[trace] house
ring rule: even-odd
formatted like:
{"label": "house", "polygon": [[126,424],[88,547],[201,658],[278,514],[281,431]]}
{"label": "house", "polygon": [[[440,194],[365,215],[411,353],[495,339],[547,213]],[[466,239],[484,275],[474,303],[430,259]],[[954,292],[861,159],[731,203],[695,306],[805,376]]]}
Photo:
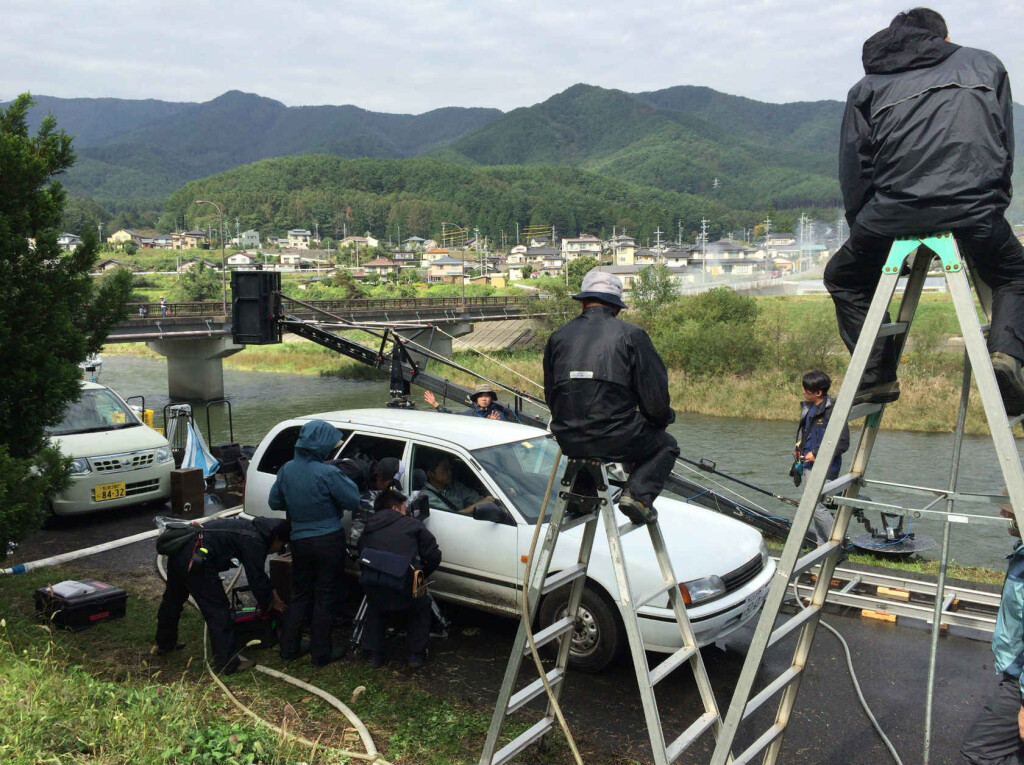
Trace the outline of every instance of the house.
{"label": "house", "polygon": [[393,275],[399,273],[400,265],[396,261],[386,258],[377,258],[362,264],[362,268],[366,271],[367,274],[382,276]]}
{"label": "house", "polygon": [[206,248],[208,245],[208,239],[205,232],[197,230],[191,230],[172,234],[172,248],[177,250]]}
{"label": "house", "polygon": [[364,236],[347,236],[338,243],[338,250],[358,246],[359,250],[364,250],[368,248],[374,248],[379,246],[379,241],[368,233]]}
{"label": "house", "polygon": [[450,251],[446,248],[432,248],[424,251],[422,258],[422,265],[427,268],[434,261],[441,258],[446,258],[450,256]]}
{"label": "house", "polygon": [[507,272],[509,281],[519,281],[523,280],[523,266],[519,265],[510,265]]}
{"label": "house", "polygon": [[410,265],[418,262],[422,259],[419,251],[409,250],[402,250],[392,253],[391,259],[398,263],[400,265]]}
{"label": "house", "polygon": [[138,246],[141,246],[142,236],[136,232],[126,229],[120,229],[107,238],[107,243],[122,247],[131,241]]}
{"label": "house", "polygon": [[279,259],[280,266],[287,266],[293,268],[300,268],[302,259],[300,254],[296,252],[282,252]]}
{"label": "house", "polygon": [[527,251],[527,246],[522,244],[517,244],[511,248],[509,252],[511,257],[512,254],[525,254]]}
{"label": "house", "polygon": [[[620,266],[616,265],[601,267],[602,271],[614,274],[622,280],[624,291],[632,290],[642,271],[649,266],[633,265]],[[702,278],[700,269],[684,266],[670,268],[669,273],[673,281],[678,285],[694,283],[699,283]]]}
{"label": "house", "polygon": [[612,254],[612,264],[617,266],[622,265],[635,265],[635,254],[636,244],[633,238],[624,234],[615,236],[605,242],[605,248]]}
{"label": "house", "polygon": [[553,247],[549,246],[532,246],[527,249],[525,256],[527,262],[539,265],[548,259],[556,257],[562,259],[560,251]]}
{"label": "house", "polygon": [[506,261],[509,266],[518,266],[520,267],[527,262],[526,253],[526,249],[524,246],[521,251],[514,251],[510,253]]}
{"label": "house", "polygon": [[74,252],[82,243],[82,239],[77,235],[69,233],[61,233],[57,241],[59,247],[66,252]]}
{"label": "house", "polygon": [[766,235],[765,238],[764,243],[766,247],[792,245],[796,243],[796,238],[794,234],[787,232],[773,232]]}
{"label": "house", "polygon": [[602,252],[602,245],[601,241],[598,237],[584,233],[576,238],[567,238],[562,240],[561,245],[561,250],[566,261],[570,262],[581,256],[592,256],[599,260]]}
{"label": "house", "polygon": [[405,251],[423,250],[427,241],[421,237],[412,236],[403,241]]}
{"label": "house", "polygon": [[192,257],[181,262],[177,269],[180,273],[194,268],[201,264],[205,268],[220,270],[220,265],[198,257]]}
{"label": "house", "polygon": [[158,234],[152,238],[152,247],[158,249],[173,249],[173,239],[171,234]]}
{"label": "house", "polygon": [[127,268],[131,270],[129,266],[123,262],[115,259],[108,259],[99,263],[94,267],[94,271],[103,273],[115,270],[121,268]]}
{"label": "house", "polygon": [[430,262],[427,272],[427,283],[460,283],[463,278],[463,261],[454,258],[446,257],[439,257]]}
{"label": "house", "polygon": [[260,236],[257,230],[248,230],[239,234],[231,239],[231,244],[241,249],[258,249],[260,246]]}
{"label": "house", "polygon": [[305,229],[292,229],[287,232],[287,244],[288,248],[307,250],[309,249],[311,238],[312,240],[312,232]]}
{"label": "house", "polygon": [[502,288],[507,286],[508,278],[508,274],[500,273],[484,274],[468,278],[470,284],[485,285],[489,285]]}
{"label": "house", "polygon": [[535,236],[530,238],[529,243],[529,247],[539,247],[548,246],[552,244],[551,238],[547,236]]}
{"label": "house", "polygon": [[551,276],[560,274],[566,262],[560,252],[554,250],[554,248],[544,248],[554,251],[546,255],[539,261],[537,270],[543,274]]}
{"label": "house", "polygon": [[255,258],[245,252],[238,252],[227,256],[226,261],[229,268],[246,268],[250,267],[256,262]]}

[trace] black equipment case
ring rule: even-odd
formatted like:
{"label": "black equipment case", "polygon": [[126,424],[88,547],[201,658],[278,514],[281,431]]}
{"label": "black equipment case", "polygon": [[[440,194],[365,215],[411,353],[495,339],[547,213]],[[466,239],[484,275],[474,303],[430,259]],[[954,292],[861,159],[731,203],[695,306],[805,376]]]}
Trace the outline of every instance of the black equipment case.
{"label": "black equipment case", "polygon": [[51,586],[38,588],[35,592],[34,597],[36,608],[52,625],[72,631],[80,631],[100,622],[125,617],[127,594],[125,590],[93,579],[85,579],[78,582],[95,591],[66,598],[54,593]]}

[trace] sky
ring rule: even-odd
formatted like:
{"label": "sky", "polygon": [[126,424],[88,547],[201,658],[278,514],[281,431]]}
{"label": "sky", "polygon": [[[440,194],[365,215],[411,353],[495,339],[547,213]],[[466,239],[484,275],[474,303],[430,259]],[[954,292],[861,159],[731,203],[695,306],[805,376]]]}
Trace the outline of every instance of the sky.
{"label": "sky", "polygon": [[[639,93],[679,85],[698,85],[763,101],[844,100],[847,90],[861,75],[861,43],[908,6],[887,0],[633,0],[275,0],[195,2],[191,0],[0,0],[0,102],[23,92],[62,97],[108,97],[203,102],[232,89],[255,93],[290,105],[352,104],[377,112],[418,113],[445,106],[495,107],[505,111],[538,103],[578,82]],[[939,0],[931,7],[945,15],[953,42],[990,50],[1001,58],[1020,91],[1014,100],[1024,103],[1024,0]]]}

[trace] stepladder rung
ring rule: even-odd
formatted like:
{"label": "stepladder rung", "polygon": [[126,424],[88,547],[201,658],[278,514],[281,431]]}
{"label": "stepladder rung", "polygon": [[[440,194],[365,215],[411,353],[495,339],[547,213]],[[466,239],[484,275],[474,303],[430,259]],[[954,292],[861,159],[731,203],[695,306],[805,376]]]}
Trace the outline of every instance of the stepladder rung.
{"label": "stepladder rung", "polygon": [[[513,695],[510,700],[505,714],[511,714],[530,702],[545,692],[544,681],[539,677]],[[553,687],[564,679],[564,669],[556,667],[547,672],[545,676],[549,685]]]}
{"label": "stepladder rung", "polygon": [[653,670],[650,673],[650,682],[652,686],[655,685],[684,663],[690,660],[696,653],[698,649],[694,646],[683,646],[665,659]]}
{"label": "stepladder rung", "polygon": [[668,764],[674,762],[684,752],[702,735],[710,729],[718,719],[718,715],[713,710],[703,714],[672,742],[666,748]]}
{"label": "stepladder rung", "polygon": [[827,481],[822,488],[820,496],[826,496],[836,494],[848,488],[861,479],[861,473],[850,473],[841,475],[831,481]]}
{"label": "stepladder rung", "polygon": [[[534,644],[538,649],[546,644],[555,640],[574,629],[575,623],[572,618],[566,616],[558,619],[550,625],[534,635]],[[524,655],[531,653],[530,645],[528,641],[523,650]]]}
{"label": "stepladder rung", "polygon": [[768,728],[753,744],[732,760],[733,765],[745,765],[751,762],[766,748],[784,733],[785,729],[785,725],[777,723]]}
{"label": "stepladder rung", "polygon": [[647,528],[645,524],[636,524],[630,521],[618,526],[617,532],[620,537],[624,536],[632,532],[643,528]]}
{"label": "stepladder rung", "polygon": [[508,744],[497,751],[491,761],[495,765],[503,765],[552,730],[554,726],[554,720],[550,717],[545,717],[526,731],[515,738]]}
{"label": "stepladder rung", "polygon": [[544,582],[541,588],[541,594],[545,595],[581,577],[586,575],[586,565],[581,563],[577,563],[562,570],[548,577]]}
{"label": "stepladder rung", "polygon": [[882,324],[876,337],[885,337],[905,334],[909,326],[909,322],[903,321]]}
{"label": "stepladder rung", "polygon": [[765,702],[794,681],[800,676],[803,668],[799,666],[792,666],[781,674],[760,692],[748,701],[743,713],[743,719],[747,719],[751,715],[757,711]]}
{"label": "stepladder rung", "polygon": [[884,405],[875,403],[863,403],[854,405],[851,409],[850,413],[847,417],[847,421],[850,422],[866,417],[881,411]]}
{"label": "stepladder rung", "polygon": [[653,602],[666,593],[668,593],[673,587],[677,586],[675,582],[662,582],[660,585],[650,592],[635,600],[634,607],[637,611]]}
{"label": "stepladder rung", "polygon": [[790,581],[794,580],[832,554],[840,547],[843,543],[831,540],[820,545],[810,552],[798,559],[790,576]]}
{"label": "stepladder rung", "polygon": [[770,647],[813,618],[820,612],[820,606],[814,604],[810,604],[797,614],[791,617],[780,626],[776,628],[772,631],[768,641],[767,647]]}
{"label": "stepladder rung", "polygon": [[589,513],[580,515],[574,514],[566,514],[560,526],[560,531],[563,532],[597,519],[599,513],[595,511]]}

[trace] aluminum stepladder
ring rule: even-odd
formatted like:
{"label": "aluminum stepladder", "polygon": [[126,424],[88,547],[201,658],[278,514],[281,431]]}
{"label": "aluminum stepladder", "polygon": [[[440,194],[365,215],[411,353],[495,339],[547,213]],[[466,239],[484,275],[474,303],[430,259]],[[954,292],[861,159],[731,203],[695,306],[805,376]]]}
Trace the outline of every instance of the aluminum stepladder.
{"label": "aluminum stepladder", "polygon": [[[734,759],[736,764],[750,762],[763,752],[763,763],[777,762],[831,580],[855,506],[868,507],[874,503],[856,499],[862,485],[887,485],[880,481],[867,481],[864,476],[879,427],[884,404],[853,404],[873,346],[879,338],[891,336],[896,342],[897,359],[901,356],[934,252],[940,259],[964,339],[966,355],[977,378],[977,385],[1017,523],[1024,521],[1024,474],[988,353],[964,265],[952,234],[943,233],[920,237],[899,238],[894,241],[835,404],[816,462],[831,465],[844,423],[864,416],[866,420],[849,472],[828,482],[825,470],[812,470],[805,478],[805,488],[717,742],[711,765],[724,765],[729,761],[741,723],[777,694],[781,694],[774,722]],[[816,506],[822,497],[832,497],[838,506],[830,540],[801,557],[801,545]],[[790,667],[753,693],[756,678],[768,649],[794,632],[798,634]],[[808,606],[776,627],[776,622],[793,581],[816,566],[820,567]],[[918,513],[942,516],[942,512],[929,509],[945,498],[948,510],[953,499],[995,502],[997,497],[956,493],[954,472],[951,476],[951,488],[945,491],[895,484],[890,485],[940,495]],[[884,323],[886,312],[894,295],[904,261],[922,246],[928,250],[914,259],[895,323]]]}
{"label": "aluminum stepladder", "polygon": [[[567,585],[571,586],[565,615],[535,635],[536,647],[559,640],[555,666],[545,675],[557,699],[566,675],[575,620],[567,615],[578,611],[585,586],[587,569],[599,520],[603,522],[618,590],[620,614],[625,627],[636,674],[655,763],[661,765],[672,763],[697,739],[710,729],[717,738],[722,721],[658,523],[639,525],[627,522],[619,526],[606,470],[599,460],[569,459],[530,580],[529,601],[531,610],[536,614],[541,597]],[[545,716],[498,751],[497,746],[505,718],[546,692],[541,677],[514,692],[523,658],[531,654],[525,625],[521,620],[480,760],[481,765],[498,765],[506,762],[553,731],[557,726],[553,705],[549,699]],[[687,662],[692,670],[705,712],[673,741],[667,745],[653,686]],[[667,593],[682,639],[682,646],[653,669],[649,668],[636,614],[644,606],[664,601]],[[621,546],[620,537],[643,528],[648,529],[663,581],[655,591],[637,596],[631,590]],[[552,558],[560,532],[584,524],[577,563],[549,576]],[[578,476],[587,473],[598,496],[573,494]],[[577,512],[566,512],[570,506],[581,509]]]}

